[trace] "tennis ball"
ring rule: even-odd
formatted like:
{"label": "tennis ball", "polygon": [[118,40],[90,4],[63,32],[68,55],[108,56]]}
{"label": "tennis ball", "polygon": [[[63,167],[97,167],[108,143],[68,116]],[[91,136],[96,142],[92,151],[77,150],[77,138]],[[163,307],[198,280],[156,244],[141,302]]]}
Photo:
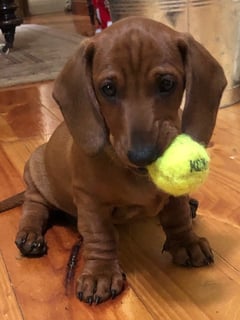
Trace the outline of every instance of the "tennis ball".
{"label": "tennis ball", "polygon": [[156,186],[165,192],[175,196],[180,196],[192,192],[204,182],[208,174],[209,168],[209,163],[210,159],[204,146],[195,141],[189,136],[185,134],[179,134],[173,141],[161,157],[160,157],[153,163],[147,167],[149,175]]}

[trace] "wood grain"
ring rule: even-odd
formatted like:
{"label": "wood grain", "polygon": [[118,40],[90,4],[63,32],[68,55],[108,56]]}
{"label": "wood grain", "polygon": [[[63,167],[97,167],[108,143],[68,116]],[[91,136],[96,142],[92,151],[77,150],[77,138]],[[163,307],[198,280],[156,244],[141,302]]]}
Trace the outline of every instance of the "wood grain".
{"label": "wood grain", "polygon": [[[185,269],[173,265],[169,255],[161,252],[164,241],[164,235],[157,219],[150,219],[119,227],[120,237],[120,259],[122,267],[127,274],[128,281],[124,293],[115,300],[96,306],[91,307],[78,301],[74,293],[74,283],[70,294],[66,295],[64,284],[65,273],[70,250],[77,239],[77,235],[72,226],[57,225],[48,230],[46,237],[49,249],[48,254],[41,258],[29,259],[21,257],[14,243],[15,235],[17,231],[21,208],[0,214],[0,319],[21,320],[51,320],[57,318],[67,320],[133,320],[137,319],[142,320],[240,320],[240,204],[240,104],[220,110],[216,128],[209,149],[212,161],[208,180],[193,196],[200,200],[200,206],[194,226],[198,233],[208,238],[215,254],[215,264],[209,267],[196,269]],[[5,89],[0,91],[0,200],[24,189],[22,174],[24,165],[32,151],[39,145],[47,141],[52,132],[62,119],[61,113],[51,97],[52,81],[28,86]],[[53,25],[63,30],[74,30],[78,22],[77,17],[58,15],[47,17],[35,17],[37,23]],[[79,259],[75,280],[82,265],[82,259]],[[83,19],[78,27],[82,30]],[[87,19],[83,29],[87,27]],[[32,17],[30,23],[35,22]]]}
{"label": "wood grain", "polygon": [[7,271],[6,266],[3,259],[1,253],[0,256],[0,311],[1,319],[6,320],[22,320],[24,319],[18,303],[15,296],[14,289],[12,288],[12,284]]}

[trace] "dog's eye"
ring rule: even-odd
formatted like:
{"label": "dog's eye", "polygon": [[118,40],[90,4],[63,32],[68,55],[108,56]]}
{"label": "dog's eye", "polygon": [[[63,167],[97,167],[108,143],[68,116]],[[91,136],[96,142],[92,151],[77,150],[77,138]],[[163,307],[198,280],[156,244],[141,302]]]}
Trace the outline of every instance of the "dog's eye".
{"label": "dog's eye", "polygon": [[112,82],[108,81],[110,82],[106,82],[101,88],[102,93],[106,96],[109,97],[111,97],[112,98],[116,96],[116,91],[117,91],[115,86]]}
{"label": "dog's eye", "polygon": [[165,95],[169,93],[175,88],[176,82],[172,75],[163,75],[159,77],[158,82],[158,89],[161,95]]}

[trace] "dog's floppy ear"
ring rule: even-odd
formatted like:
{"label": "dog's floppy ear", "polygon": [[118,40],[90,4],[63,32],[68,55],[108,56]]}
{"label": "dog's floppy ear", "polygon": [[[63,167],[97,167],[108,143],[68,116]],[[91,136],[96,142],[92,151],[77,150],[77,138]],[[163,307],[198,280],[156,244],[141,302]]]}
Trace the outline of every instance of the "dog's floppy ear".
{"label": "dog's floppy ear", "polygon": [[92,155],[96,154],[103,147],[106,140],[106,135],[104,121],[100,113],[98,104],[93,87],[92,80],[92,63],[93,61],[95,48],[93,40],[87,39],[82,42],[76,53],[67,63],[55,82],[53,93],[54,98],[60,107],[69,130],[74,139],[87,154]]}
{"label": "dog's floppy ear", "polygon": [[186,99],[182,119],[182,131],[190,135],[197,141],[207,145],[212,135],[216,120],[217,113],[221,97],[224,89],[227,83],[222,67],[219,64],[210,54],[206,49],[191,36],[187,34],[181,34],[181,38],[178,43],[183,59],[185,67],[186,83]]}

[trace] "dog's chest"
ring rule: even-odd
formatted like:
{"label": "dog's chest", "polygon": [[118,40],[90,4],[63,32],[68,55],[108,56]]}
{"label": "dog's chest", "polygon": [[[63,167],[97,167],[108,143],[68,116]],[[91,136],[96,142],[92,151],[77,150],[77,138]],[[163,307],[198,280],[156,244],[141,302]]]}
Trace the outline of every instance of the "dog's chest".
{"label": "dog's chest", "polygon": [[156,188],[147,175],[142,175],[137,173],[133,170],[120,165],[104,154],[101,156],[93,158],[76,157],[76,153],[73,159],[74,175],[73,173],[75,187],[80,190],[85,190],[90,193],[101,202],[117,205],[128,205],[151,206],[155,203],[157,198],[159,203],[162,198],[167,197],[162,192],[156,189]]}

